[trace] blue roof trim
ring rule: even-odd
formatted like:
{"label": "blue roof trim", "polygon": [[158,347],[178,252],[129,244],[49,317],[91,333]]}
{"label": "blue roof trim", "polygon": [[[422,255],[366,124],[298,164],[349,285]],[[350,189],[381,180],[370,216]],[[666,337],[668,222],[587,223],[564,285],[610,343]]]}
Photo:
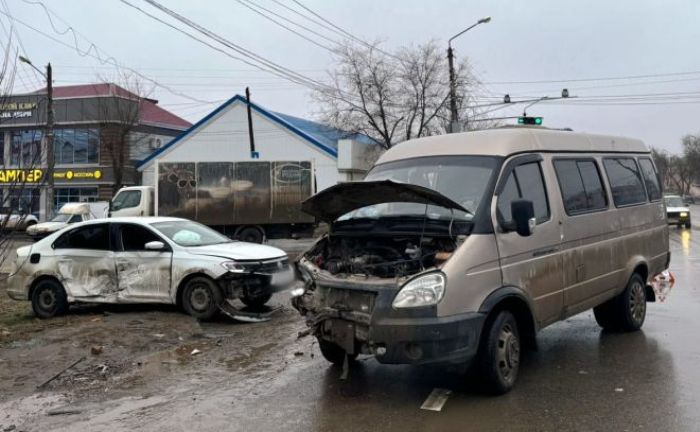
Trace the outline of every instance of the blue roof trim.
{"label": "blue roof trim", "polygon": [[[228,100],[176,137],[170,141],[165,145],[152,153],[146,158],[136,165],[137,170],[141,168],[191,134],[225,109],[236,102],[246,103],[245,98],[240,95],[236,95]],[[280,116],[276,113],[271,112],[251,102],[251,108],[260,114],[308,141],[329,155],[333,157],[337,158],[337,149],[327,144],[322,143],[319,139],[306,132]]]}

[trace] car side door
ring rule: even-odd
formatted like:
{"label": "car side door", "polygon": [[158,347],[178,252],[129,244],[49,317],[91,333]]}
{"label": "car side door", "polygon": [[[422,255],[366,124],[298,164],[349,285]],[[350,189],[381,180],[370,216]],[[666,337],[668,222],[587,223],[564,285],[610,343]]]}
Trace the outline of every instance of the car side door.
{"label": "car side door", "polygon": [[[545,326],[560,319],[563,308],[563,264],[560,249],[561,234],[560,227],[560,215],[555,207],[550,205],[551,181],[551,173],[543,169],[543,157],[537,153],[513,157],[505,165],[496,188],[496,203],[493,216],[504,286],[513,286],[524,290],[531,300],[534,314],[539,326]],[[511,202],[522,199],[532,201],[535,213],[536,225],[533,233],[529,236],[522,236],[515,231],[514,223],[511,213]]]}
{"label": "car side door", "polygon": [[57,262],[57,273],[69,296],[79,299],[87,299],[91,301],[108,302],[116,299],[117,285],[113,251],[112,253],[109,231],[109,223],[80,225],[68,231],[56,239],[53,244],[54,256]]}
{"label": "car side door", "polygon": [[[149,228],[140,224],[126,223],[114,223],[113,228],[113,236],[115,247],[115,259],[118,284],[121,298],[125,300],[161,300],[170,298],[171,273],[173,252],[168,243],[159,235]],[[163,246],[162,250],[147,250],[145,245],[152,242],[161,242]]]}

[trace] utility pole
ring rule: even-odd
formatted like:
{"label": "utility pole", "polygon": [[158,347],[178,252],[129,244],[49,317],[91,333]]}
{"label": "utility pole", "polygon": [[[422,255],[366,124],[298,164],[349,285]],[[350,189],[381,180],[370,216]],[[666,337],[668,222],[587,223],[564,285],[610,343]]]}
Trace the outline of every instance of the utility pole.
{"label": "utility pole", "polygon": [[53,97],[52,74],[52,67],[49,62],[46,68],[47,90],[47,112],[46,135],[46,146],[47,168],[46,173],[47,177],[46,199],[46,219],[49,221],[53,214],[54,202],[54,168],[55,164],[54,145],[54,120]]}
{"label": "utility pole", "polygon": [[451,114],[450,123],[450,132],[455,133],[460,131],[458,116],[456,96],[456,87],[454,65],[454,58],[453,49],[448,42],[448,63],[449,69],[450,103],[450,110]]}
{"label": "utility pole", "polygon": [[[456,89],[456,82],[454,66],[454,53],[451,44],[452,40],[460,36],[478,25],[487,23],[491,21],[491,17],[484,17],[476,22],[476,23],[465,29],[448,40],[448,65],[449,69],[450,101],[451,120],[450,125],[450,133],[461,132],[461,127],[458,116]],[[467,119],[465,119],[465,124],[466,126]]]}
{"label": "utility pole", "polygon": [[249,87],[246,87],[246,94],[248,125],[249,132],[250,152],[252,159],[257,159],[258,155],[255,149],[255,145],[253,128],[251,108],[250,95]]}

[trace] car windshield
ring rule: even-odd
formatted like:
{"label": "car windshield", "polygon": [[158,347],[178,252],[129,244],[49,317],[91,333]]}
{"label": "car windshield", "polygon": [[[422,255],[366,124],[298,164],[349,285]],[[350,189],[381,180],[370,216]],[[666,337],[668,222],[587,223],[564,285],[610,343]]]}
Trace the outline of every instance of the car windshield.
{"label": "car windshield", "polygon": [[669,207],[685,207],[685,205],[683,201],[680,197],[665,197],[666,206]]}
{"label": "car windshield", "polygon": [[378,165],[367,175],[366,181],[389,180],[423,186],[437,191],[464,207],[468,212],[447,209],[442,207],[417,203],[395,202],[376,204],[357,209],[340,217],[337,221],[365,218],[377,219],[384,217],[411,216],[426,216],[430,219],[457,220],[471,221],[477,211],[500,158],[483,156],[431,156],[404,160]]}
{"label": "car windshield", "polygon": [[150,225],[175,243],[181,246],[202,246],[232,242],[232,240],[212,229],[198,223],[190,221],[170,221],[166,222],[157,222]]}
{"label": "car windshield", "polygon": [[57,214],[52,220],[51,218],[51,222],[68,222],[72,215],[70,214]]}
{"label": "car windshield", "polygon": [[140,203],[141,199],[141,190],[125,190],[127,191],[122,191],[113,199],[112,204],[112,209],[116,211],[120,209],[127,208],[137,207]]}

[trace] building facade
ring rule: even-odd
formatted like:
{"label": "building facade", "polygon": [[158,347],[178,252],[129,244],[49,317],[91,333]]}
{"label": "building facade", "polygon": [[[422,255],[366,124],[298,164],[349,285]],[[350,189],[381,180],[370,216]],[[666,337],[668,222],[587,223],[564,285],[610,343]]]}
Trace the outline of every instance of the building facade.
{"label": "building facade", "polygon": [[[54,110],[53,149],[54,169],[53,210],[68,202],[87,202],[110,199],[114,191],[121,186],[140,184],[140,175],[134,165],[191,126],[189,122],[160,107],[155,99],[142,98],[114,84],[94,84],[57,87],[53,88]],[[33,213],[43,220],[47,214],[47,169],[49,156],[46,134],[47,95],[45,89],[34,93],[4,97],[0,105],[0,196],[3,208]]]}

